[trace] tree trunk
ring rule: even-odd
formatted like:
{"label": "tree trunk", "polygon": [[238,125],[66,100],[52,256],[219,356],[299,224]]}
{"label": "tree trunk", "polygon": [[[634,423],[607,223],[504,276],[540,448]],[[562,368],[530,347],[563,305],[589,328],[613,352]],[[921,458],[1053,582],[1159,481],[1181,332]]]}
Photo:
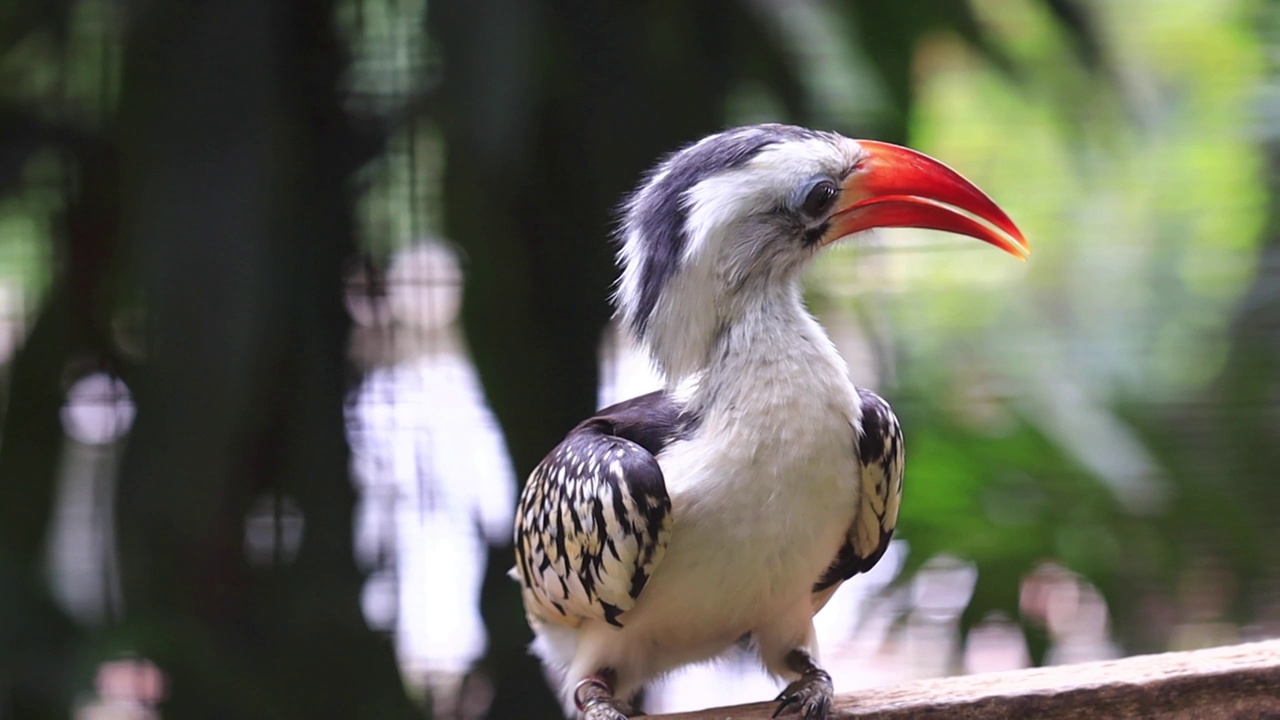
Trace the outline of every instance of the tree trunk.
{"label": "tree trunk", "polygon": [[[351,525],[355,498],[349,476],[343,405],[347,384],[347,325],[341,299],[343,263],[353,253],[352,210],[345,186],[359,159],[337,92],[345,60],[331,26],[333,9],[329,2],[230,0],[217,3],[148,3],[139,7],[126,58],[122,118],[126,228],[136,254],[146,313],[145,365],[135,382],[136,418],[119,485],[116,522],[127,627],[140,652],[161,664],[170,683],[165,715],[221,718],[416,717],[401,685],[390,642],[367,629],[359,603],[363,579],[354,562]],[[276,548],[276,561],[251,565],[245,554],[245,515],[256,502],[293,500],[305,522],[297,548]]]}

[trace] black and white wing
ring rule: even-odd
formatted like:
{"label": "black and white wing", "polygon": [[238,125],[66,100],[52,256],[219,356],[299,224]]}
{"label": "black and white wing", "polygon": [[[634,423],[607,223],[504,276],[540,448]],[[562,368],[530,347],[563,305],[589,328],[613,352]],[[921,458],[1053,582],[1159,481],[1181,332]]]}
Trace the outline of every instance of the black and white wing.
{"label": "black and white wing", "polygon": [[839,584],[857,574],[871,569],[881,558],[889,545],[898,517],[903,486],[904,452],[902,431],[898,421],[887,402],[869,390],[857,388],[861,405],[861,427],[854,440],[860,463],[860,503],[843,545],[832,563],[812,589],[820,597],[815,607],[820,608]]}
{"label": "black and white wing", "polygon": [[619,616],[631,609],[664,555],[672,529],[671,504],[656,454],[682,431],[679,407],[664,392],[655,392],[608,407],[578,426],[534,469],[520,497],[515,526],[516,574],[530,618],[577,627],[584,619],[602,620],[621,627]]}

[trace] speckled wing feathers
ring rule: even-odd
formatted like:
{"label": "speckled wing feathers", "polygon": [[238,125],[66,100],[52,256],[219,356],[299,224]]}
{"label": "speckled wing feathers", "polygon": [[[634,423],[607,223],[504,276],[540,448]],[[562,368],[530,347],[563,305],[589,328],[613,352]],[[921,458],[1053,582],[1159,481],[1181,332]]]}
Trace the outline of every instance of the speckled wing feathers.
{"label": "speckled wing feathers", "polygon": [[856,438],[861,467],[860,505],[843,545],[831,565],[814,586],[814,593],[820,593],[857,574],[868,570],[876,564],[886,551],[895,528],[900,506],[903,483],[904,459],[903,435],[898,420],[887,403],[869,390],[857,388],[862,409],[861,432]]}
{"label": "speckled wing feathers", "polygon": [[662,393],[653,393],[606,409],[573,430],[533,471],[521,496],[516,523],[516,575],[520,581],[526,609],[532,619],[577,627],[584,619],[602,620],[621,627],[621,615],[632,608],[667,547],[672,527],[671,506],[662,472],[653,454],[675,435],[682,420],[675,406]]}

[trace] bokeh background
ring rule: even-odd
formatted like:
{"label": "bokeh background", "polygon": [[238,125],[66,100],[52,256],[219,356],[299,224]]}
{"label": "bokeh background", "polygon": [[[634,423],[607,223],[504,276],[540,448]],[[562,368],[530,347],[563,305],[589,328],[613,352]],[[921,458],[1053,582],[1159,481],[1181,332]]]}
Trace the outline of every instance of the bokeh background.
{"label": "bokeh background", "polygon": [[[851,377],[890,399],[906,426],[909,460],[899,538],[874,572],[844,587],[818,619],[825,657],[841,691],[916,678],[1280,637],[1280,6],[1272,0],[906,0],[889,3],[798,0],[594,3],[522,0],[8,0],[0,12],[0,718],[556,718],[558,711],[526,646],[529,636],[509,569],[511,512],[520,480],[569,427],[598,406],[654,387],[648,363],[610,323],[612,208],[659,154],[730,124],[780,120],[913,145],[960,169],[1006,207],[1036,249],[1029,264],[935,233],[894,230],[828,253],[808,276],[808,298],[849,362]],[[731,657],[649,687],[644,706],[652,712],[768,698],[777,690],[748,657]]]}

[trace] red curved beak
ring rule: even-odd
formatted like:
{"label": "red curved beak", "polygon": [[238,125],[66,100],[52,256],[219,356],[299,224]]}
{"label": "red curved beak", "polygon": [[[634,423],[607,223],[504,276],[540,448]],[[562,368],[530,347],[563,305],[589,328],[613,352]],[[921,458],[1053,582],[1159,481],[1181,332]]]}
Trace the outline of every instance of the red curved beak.
{"label": "red curved beak", "polygon": [[959,174],[942,163],[914,150],[883,142],[858,140],[866,155],[845,181],[837,212],[832,217],[831,227],[821,240],[825,245],[857,232],[878,227],[907,227],[940,230],[969,236],[991,244],[1024,261],[1030,253],[1030,247],[1021,232],[1003,211],[982,191]]}

